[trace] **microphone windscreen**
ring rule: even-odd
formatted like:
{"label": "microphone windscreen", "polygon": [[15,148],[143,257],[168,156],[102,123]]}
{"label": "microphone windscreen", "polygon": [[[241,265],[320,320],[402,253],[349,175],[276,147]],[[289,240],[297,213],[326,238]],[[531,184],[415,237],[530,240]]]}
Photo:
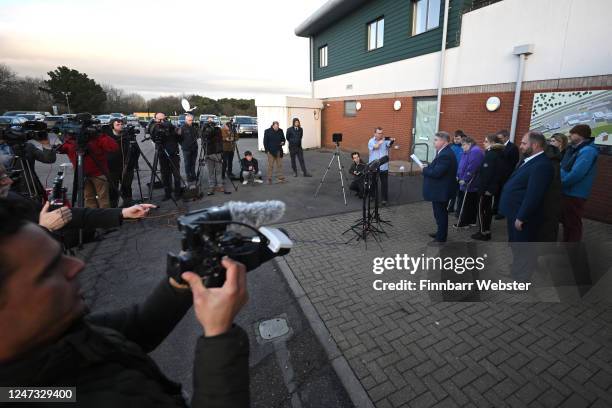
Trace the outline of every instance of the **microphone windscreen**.
{"label": "microphone windscreen", "polygon": [[243,222],[256,228],[279,221],[283,217],[285,209],[285,203],[277,200],[268,200],[270,201],[255,202],[249,203],[237,201],[231,201],[222,206],[229,210],[233,221]]}

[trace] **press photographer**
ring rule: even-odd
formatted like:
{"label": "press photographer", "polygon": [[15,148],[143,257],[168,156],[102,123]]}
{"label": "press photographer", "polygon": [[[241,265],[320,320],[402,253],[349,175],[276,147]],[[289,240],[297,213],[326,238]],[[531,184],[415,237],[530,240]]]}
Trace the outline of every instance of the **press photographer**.
{"label": "press photographer", "polygon": [[364,192],[364,175],[366,168],[366,164],[362,160],[358,151],[351,154],[352,160],[351,167],[349,168],[349,172],[353,178],[350,185],[349,189],[356,192],[359,198],[363,198]]}
{"label": "press photographer", "polygon": [[198,128],[197,124],[194,124],[194,117],[190,114],[185,114],[185,122],[183,126],[178,128],[177,133],[182,138],[181,145],[181,149],[183,154],[185,174],[188,182],[196,182],[196,162],[198,154]]}
{"label": "press photographer", "polygon": [[88,314],[78,281],[78,275],[86,266],[81,260],[63,255],[60,245],[38,226],[22,219],[18,209],[0,200],[0,283],[0,386],[77,386],[77,407],[153,407],[187,407],[180,385],[168,379],[148,355],[168,336],[193,304],[196,318],[203,328],[203,335],[198,338],[195,352],[192,407],[225,407],[240,408],[249,406],[249,343],[246,332],[231,323],[247,300],[245,266],[226,258],[221,262],[227,277],[221,288],[206,288],[197,273],[183,272],[180,277],[189,284],[191,292],[171,279],[164,277],[144,303],[111,312]]}
{"label": "press photographer", "polygon": [[177,133],[175,128],[170,122],[166,121],[166,114],[161,113],[156,113],[154,121],[149,125],[148,131],[158,150],[158,154],[165,194],[163,200],[170,200],[173,194],[175,199],[180,199],[182,195],[182,191],[180,171],[180,167],[179,144],[182,140],[182,136]]}
{"label": "press photographer", "polygon": [[207,195],[213,195],[215,191],[222,192],[226,194],[231,194],[231,192],[225,188],[225,180],[222,173],[223,159],[223,139],[221,129],[217,127],[213,121],[212,117],[209,117],[207,123],[202,126],[202,141],[205,145],[205,152],[206,164],[208,172],[208,178],[209,190]]}
{"label": "press photographer", "polygon": [[[382,127],[376,127],[374,136],[368,141],[369,157],[369,163],[389,155],[389,150],[395,141],[395,138],[384,137]],[[388,201],[388,172],[389,166],[387,162],[379,167],[378,178],[374,179],[374,187],[378,190],[378,179],[380,180],[380,188],[383,207]]]}
{"label": "press photographer", "polygon": [[47,127],[45,123],[34,121],[27,121],[20,125],[8,127],[0,130],[0,149],[3,153],[3,161],[7,166],[9,170],[17,172],[18,178],[12,187],[13,191],[28,197],[34,198],[42,202],[44,195],[44,188],[35,171],[35,161],[48,164],[56,162],[56,152],[51,146],[49,140]]}
{"label": "press photographer", "polygon": [[118,205],[120,195],[122,199],[122,206],[127,207],[131,206],[133,202],[132,193],[132,183],[134,175],[134,171],[139,157],[139,150],[135,136],[141,132],[132,125],[124,126],[123,122],[119,118],[115,118],[110,121],[109,127],[105,128],[106,134],[115,140],[119,147],[116,151],[107,154],[110,182],[111,187],[109,192],[110,202],[110,206],[115,209]]}
{"label": "press photographer", "polygon": [[[95,121],[91,120],[91,114],[78,114],[74,123],[66,131],[63,144],[58,149],[58,153],[67,154],[75,172],[78,176],[78,154],[83,153],[83,172],[84,178],[83,183],[84,205],[89,208],[110,208],[107,154],[119,150],[118,144],[111,137],[101,132]],[[76,186],[78,190],[78,181],[75,177]]]}

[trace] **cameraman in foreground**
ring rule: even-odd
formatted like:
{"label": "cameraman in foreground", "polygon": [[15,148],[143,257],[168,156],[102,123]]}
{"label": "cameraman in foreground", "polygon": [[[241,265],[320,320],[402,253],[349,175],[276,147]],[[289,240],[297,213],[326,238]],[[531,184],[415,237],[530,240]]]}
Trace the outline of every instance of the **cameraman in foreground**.
{"label": "cameraman in foreground", "polygon": [[198,275],[187,271],[180,276],[189,283],[190,291],[165,277],[144,303],[113,312],[88,314],[80,292],[78,275],[86,267],[81,260],[63,255],[60,245],[42,229],[18,216],[18,211],[4,200],[0,201],[0,296],[0,386],[76,386],[77,406],[90,407],[128,406],[141,407],[157,406],[170,407],[186,407],[180,385],[169,380],[147,354],[155,349],[174,328],[194,303],[196,317],[202,326],[204,333],[197,341],[193,378],[195,388],[191,407],[247,407],[249,403],[248,337],[241,328],[232,324],[234,318],[247,300],[245,266],[225,257],[222,263],[228,275],[222,288],[206,288]]}
{"label": "cameraman in foreground", "polygon": [[173,193],[176,200],[180,199],[182,195],[182,191],[180,170],[179,144],[182,140],[182,136],[177,133],[175,127],[170,123],[166,121],[166,115],[160,112],[155,114],[154,120],[149,126],[148,131],[153,141],[159,149],[159,159],[160,167],[165,193],[163,201],[171,199]]}

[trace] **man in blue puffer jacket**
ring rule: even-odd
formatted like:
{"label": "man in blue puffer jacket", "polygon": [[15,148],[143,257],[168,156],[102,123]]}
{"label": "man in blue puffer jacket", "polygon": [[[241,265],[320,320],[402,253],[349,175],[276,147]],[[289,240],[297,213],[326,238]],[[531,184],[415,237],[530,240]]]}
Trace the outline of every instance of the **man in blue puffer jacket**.
{"label": "man in blue puffer jacket", "polygon": [[562,201],[562,214],[561,221],[563,225],[563,242],[579,242],[582,238],[582,218],[586,201],[590,194],[596,173],[596,163],[598,155],[598,151],[594,145],[591,136],[591,128],[587,125],[576,125],[570,131],[571,143],[561,163]]}

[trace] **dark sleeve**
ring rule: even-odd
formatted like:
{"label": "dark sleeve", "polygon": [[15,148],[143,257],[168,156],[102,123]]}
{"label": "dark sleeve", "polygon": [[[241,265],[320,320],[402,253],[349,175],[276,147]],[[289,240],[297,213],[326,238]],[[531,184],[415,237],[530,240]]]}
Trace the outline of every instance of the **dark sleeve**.
{"label": "dark sleeve", "polygon": [[55,150],[51,149],[47,149],[45,148],[39,149],[35,146],[29,143],[27,145],[28,152],[28,156],[32,157],[35,160],[44,163],[55,163],[56,159],[56,154]]}
{"label": "dark sleeve", "polygon": [[281,142],[283,145],[286,141],[286,139],[283,131],[281,128],[280,132],[281,130]]}
{"label": "dark sleeve", "polygon": [[433,165],[428,166],[423,169],[423,176],[433,178],[441,178],[446,175],[451,165],[451,158],[448,154],[444,154],[439,156],[432,164]]}
{"label": "dark sleeve", "polygon": [[254,170],[256,174],[259,170],[258,165],[258,161],[255,159],[253,159],[254,165]]}
{"label": "dark sleeve", "polygon": [[532,215],[537,212],[541,205],[545,195],[553,179],[554,173],[552,165],[548,160],[542,164],[533,168],[528,180],[528,183],[525,196],[517,213],[516,218],[522,221],[528,221]]}
{"label": "dark sleeve", "polygon": [[514,169],[519,161],[519,152],[518,148],[514,143],[511,149],[510,148],[509,157],[510,171],[514,170]]}
{"label": "dark sleeve", "polygon": [[120,226],[123,220],[122,213],[122,209],[105,209],[83,208],[71,208],[72,220],[63,229],[82,228],[112,228]]}
{"label": "dark sleeve", "polygon": [[200,337],[197,342],[193,378],[194,383],[193,391],[192,408],[212,407],[245,408],[250,407],[249,392],[249,341],[246,332],[238,326],[233,326],[231,330],[221,335],[209,338]]}
{"label": "dark sleeve", "polygon": [[169,284],[168,279],[164,278],[149,297],[141,304],[134,305],[112,312],[93,314],[86,318],[92,324],[111,328],[120,332],[129,340],[134,342],[141,346],[146,353],[153,350],[163,341],[179,322],[192,305],[192,295],[190,291],[175,289]]}
{"label": "dark sleeve", "polygon": [[269,148],[268,149],[269,141],[269,133],[267,129],[264,133],[264,141],[263,139],[264,148],[265,152],[268,152]]}

